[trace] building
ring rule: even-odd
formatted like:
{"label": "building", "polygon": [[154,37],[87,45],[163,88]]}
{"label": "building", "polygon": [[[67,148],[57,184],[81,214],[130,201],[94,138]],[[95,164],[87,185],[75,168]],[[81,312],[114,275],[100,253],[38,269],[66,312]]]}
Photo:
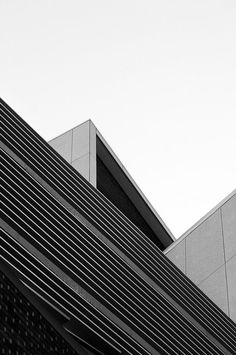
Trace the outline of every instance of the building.
{"label": "building", "polygon": [[49,144],[84,177],[105,196],[122,212],[152,240],[161,250],[165,250],[175,239],[170,231],[132,178],[90,119],[59,136],[51,140]]}
{"label": "building", "polygon": [[140,190],[91,120],[87,121],[51,140],[49,144],[61,155],[95,187],[97,188],[111,201],[158,246],[173,263],[183,272],[236,323],[236,199],[236,190],[234,191],[191,228],[180,238],[174,242],[174,237]]}
{"label": "building", "polygon": [[[129,218],[97,188],[91,184],[69,163],[23,121],[2,99],[0,105],[2,127],[1,144],[2,180],[1,259],[0,263],[1,273],[1,354],[175,354],[236,354],[236,324],[222,311],[187,277],[165,256],[158,244],[164,248],[174,240],[159,217],[153,222],[154,211],[149,208],[142,216],[142,225],[138,227],[130,219],[142,212],[144,197],[137,201],[131,191],[125,191],[124,200],[133,207],[128,209],[131,214]],[[110,165],[108,171],[100,170],[104,180],[111,172]],[[143,234],[141,227],[153,232]]]}
{"label": "building", "polygon": [[170,245],[165,251],[165,255],[183,272],[236,323],[236,228],[236,190],[235,190],[222,201],[175,242]]}

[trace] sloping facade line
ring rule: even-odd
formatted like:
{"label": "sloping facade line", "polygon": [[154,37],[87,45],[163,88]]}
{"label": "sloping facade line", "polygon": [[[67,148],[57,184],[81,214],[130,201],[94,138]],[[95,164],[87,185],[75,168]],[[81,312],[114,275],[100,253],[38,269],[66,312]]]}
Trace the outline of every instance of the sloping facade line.
{"label": "sloping facade line", "polygon": [[93,187],[62,158],[13,111],[1,100],[0,113],[3,127],[1,141],[2,185],[3,198],[1,202],[3,213],[1,244],[1,256],[5,263],[16,272],[29,289],[69,319],[64,328],[83,344],[91,342],[91,354],[96,353],[113,354],[236,354],[236,325],[165,257],[161,251],[123,214],[105,197]]}
{"label": "sloping facade line", "polygon": [[[94,275],[97,274],[97,282],[95,288],[98,295],[102,293],[104,294],[104,290],[108,289],[102,299],[103,304],[107,304],[110,298],[110,304],[107,305],[111,307],[113,302],[113,310],[115,313],[114,307],[117,303],[116,312],[120,309],[123,302],[123,316],[131,306],[131,301],[134,297],[132,292],[136,291],[136,294],[138,294],[139,298],[135,297],[131,310],[126,319],[128,323],[130,319],[134,318],[133,327],[143,319],[146,324],[149,331],[153,328],[152,339],[156,338],[154,333],[158,331],[158,327],[162,327],[164,333],[169,328],[170,333],[176,341],[178,335],[177,333],[182,327],[182,334],[187,333],[188,324],[186,320],[178,319],[175,332],[174,319],[173,315],[177,316],[170,307],[164,312],[164,308],[159,309],[160,316],[154,329],[150,322],[147,324],[148,315],[151,311],[152,318],[158,316],[157,309],[152,304],[155,299],[157,307],[162,301],[162,307],[167,306],[159,296],[159,300],[156,295],[152,294],[149,302],[146,306],[148,293],[144,294],[143,304],[141,296],[142,291],[140,286],[138,292],[134,289],[128,292],[130,286],[121,275],[119,284],[116,286],[118,277],[117,273],[111,280],[111,268],[106,272],[107,260],[104,264],[103,271],[102,269],[99,275],[98,272],[101,266],[99,268],[99,259],[102,263],[102,256],[101,254],[94,270],[91,263],[96,262],[96,256],[94,252],[89,265],[85,269],[86,260],[89,256],[88,254],[83,258],[82,255],[84,254],[82,250],[85,246],[78,248],[80,242],[77,237],[77,243],[73,243],[69,240],[74,236],[64,234],[55,246],[55,241],[58,240],[59,229],[55,227],[57,235],[54,235],[52,239],[46,230],[46,228],[42,229],[38,227],[41,224],[39,219],[33,227],[29,234],[29,240],[32,242],[33,235],[35,235],[34,242],[39,250],[43,243],[46,244],[44,252],[46,254],[50,249],[51,251],[49,257],[53,258],[56,254],[60,253],[56,260],[57,264],[64,260],[64,263],[61,262],[60,267],[65,269],[65,265],[71,265],[71,268],[66,272],[74,273],[74,278],[78,274],[82,272],[84,278],[88,279],[86,287],[94,284],[93,281]],[[9,201],[5,204],[8,206],[8,212],[7,216],[9,219],[9,215],[13,209],[18,204],[20,204],[21,224],[23,220],[25,225],[28,220],[26,228],[30,228],[29,225],[33,223],[29,219],[31,214],[33,219],[37,214],[38,207],[35,209],[31,203],[28,209],[22,217],[22,215],[25,208],[21,202],[7,200]],[[14,186],[12,179],[9,186],[8,184],[5,194],[9,196],[9,190],[14,188]],[[197,342],[198,335],[191,330],[189,337],[195,338]],[[80,255],[80,259],[84,258],[82,262],[77,260],[77,264],[80,264],[79,268],[75,266],[77,255]],[[46,214],[41,216],[41,220],[49,226],[50,224],[45,219]],[[18,193],[16,189],[11,196],[15,196],[19,195],[18,199],[22,198],[20,193]],[[64,243],[64,250],[67,250],[66,254],[67,258],[63,255],[63,251],[62,247]],[[15,188],[19,190],[20,184],[19,180]],[[14,215],[10,223],[15,223],[12,221],[16,220],[16,216]],[[137,310],[137,304],[140,304],[140,308],[135,312],[134,306]],[[118,316],[122,318],[122,312],[118,311]],[[200,347],[203,339],[199,339],[198,343]],[[52,216],[52,211],[48,211],[48,215]],[[57,220],[53,221],[54,225],[58,224]],[[169,321],[172,312],[172,323]],[[26,236],[27,232],[24,228],[23,232]],[[102,282],[104,276],[106,283]],[[119,302],[114,302],[117,297]],[[95,271],[91,275],[91,269]],[[79,280],[81,285],[83,278]],[[73,255],[73,248],[75,249],[74,256]],[[111,287],[115,288],[113,293]],[[108,281],[110,277],[111,281],[109,283]],[[136,318],[133,317],[136,312]],[[102,284],[99,288],[99,283]],[[163,316],[166,312],[166,317]],[[44,238],[40,237],[42,234]],[[43,242],[39,243],[41,239]],[[123,268],[125,271],[125,264]],[[164,317],[165,320],[160,319]],[[166,337],[169,338],[169,342],[171,337]],[[51,238],[51,244],[49,241]],[[132,281],[129,278],[128,281]],[[124,289],[121,294],[121,290]],[[184,342],[182,337],[181,340]],[[51,245],[54,244],[54,247]],[[90,273],[91,277],[89,278]],[[14,175],[16,175],[15,171]],[[53,224],[51,226],[52,229]],[[140,283],[141,287],[142,283]],[[9,177],[9,170],[8,175]],[[19,219],[19,212],[18,217]],[[122,282],[123,279],[123,286]]]}

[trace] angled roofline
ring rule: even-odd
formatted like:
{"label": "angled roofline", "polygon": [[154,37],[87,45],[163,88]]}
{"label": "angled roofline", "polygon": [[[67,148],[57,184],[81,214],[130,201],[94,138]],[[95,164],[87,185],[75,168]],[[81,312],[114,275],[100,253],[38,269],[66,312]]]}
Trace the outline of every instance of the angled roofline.
{"label": "angled roofline", "polygon": [[[156,211],[152,205],[138,186],[127,170],[112,149],[104,138],[100,132],[92,122],[96,129],[96,133],[97,137],[102,143],[114,161],[117,166],[123,174],[126,180],[127,186],[126,192],[128,196],[132,202],[136,201],[135,206],[137,208],[149,225],[158,236],[159,232],[159,226],[156,225],[157,221],[165,232],[165,236],[159,235],[160,240],[164,245],[173,243],[176,239],[170,230]],[[97,153],[100,158],[99,151],[98,142],[97,149]],[[109,162],[109,157],[107,157],[107,162]],[[112,162],[109,163],[112,164]],[[123,187],[121,183],[122,188]]]}
{"label": "angled roofline", "polygon": [[164,254],[168,252],[184,239],[186,237],[191,233],[207,219],[213,214],[220,208],[229,200],[235,195],[236,195],[236,189],[235,189],[229,194],[214,207],[207,213],[201,218],[183,234],[171,245],[164,250]]}
{"label": "angled roofline", "polygon": [[[98,156],[99,158],[113,175],[124,191],[146,222],[156,235],[165,249],[176,240],[172,233],[138,186],[107,142],[104,138],[91,119],[89,119],[55,137],[50,139],[49,143],[68,132],[72,131],[82,125],[89,122],[89,123],[93,129],[94,134],[89,138],[93,140],[92,145],[94,148],[93,154]],[[96,179],[93,181],[88,181],[95,187],[97,188]],[[96,162],[89,162],[94,165],[94,169],[96,172]]]}

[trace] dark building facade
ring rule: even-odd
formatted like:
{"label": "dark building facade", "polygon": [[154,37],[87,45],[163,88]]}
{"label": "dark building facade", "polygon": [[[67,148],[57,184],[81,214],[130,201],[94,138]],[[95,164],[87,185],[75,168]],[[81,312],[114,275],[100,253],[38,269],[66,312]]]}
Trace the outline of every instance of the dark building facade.
{"label": "dark building facade", "polygon": [[191,354],[236,354],[236,325],[185,276],[161,251],[155,243],[149,238],[97,189],[89,183],[46,142],[23,121],[2,99],[0,105],[1,127],[1,153],[2,177],[1,190],[2,194],[0,282],[1,328],[1,354]]}

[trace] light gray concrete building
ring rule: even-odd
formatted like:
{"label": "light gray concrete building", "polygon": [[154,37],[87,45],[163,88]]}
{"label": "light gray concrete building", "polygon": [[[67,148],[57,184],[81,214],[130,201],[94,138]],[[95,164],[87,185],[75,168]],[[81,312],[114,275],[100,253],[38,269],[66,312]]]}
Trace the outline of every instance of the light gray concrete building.
{"label": "light gray concrete building", "polygon": [[210,298],[233,320],[236,322],[236,190],[235,190],[185,233],[175,242],[164,251],[165,255],[184,273]]}
{"label": "light gray concrete building", "polygon": [[51,140],[49,144],[81,174],[87,180],[98,189],[111,201],[156,244],[177,267],[186,275],[234,321],[236,321],[236,190],[234,191],[175,242],[174,237],[158,214],[139,188],[91,120],[89,120]]}
{"label": "light gray concrete building", "polygon": [[162,251],[175,241],[175,239],[171,232],[140,189],[91,120],[88,120],[81,124],[47,142],[87,180],[113,203],[157,245]]}
{"label": "light gray concrete building", "polygon": [[83,176],[95,187],[97,186],[96,171],[96,138],[97,130],[91,120],[89,120],[81,124],[51,140],[49,143],[51,146]]}
{"label": "light gray concrete building", "polygon": [[[66,141],[58,146],[67,156],[69,163],[24,121],[16,112],[0,99],[0,115],[2,124],[1,147],[1,187],[0,280],[0,321],[1,327],[0,354],[12,354],[123,355],[236,355],[236,324],[163,254],[163,250],[174,241],[164,226],[160,218],[150,206],[113,153],[95,130],[95,139],[91,138],[91,121],[73,130]],[[83,167],[94,159],[96,166],[96,188],[86,179],[92,177],[89,167],[85,178],[70,164],[82,162]],[[96,156],[91,152],[96,144]],[[228,219],[228,230],[232,229]],[[81,136],[80,127],[84,130]]]}

